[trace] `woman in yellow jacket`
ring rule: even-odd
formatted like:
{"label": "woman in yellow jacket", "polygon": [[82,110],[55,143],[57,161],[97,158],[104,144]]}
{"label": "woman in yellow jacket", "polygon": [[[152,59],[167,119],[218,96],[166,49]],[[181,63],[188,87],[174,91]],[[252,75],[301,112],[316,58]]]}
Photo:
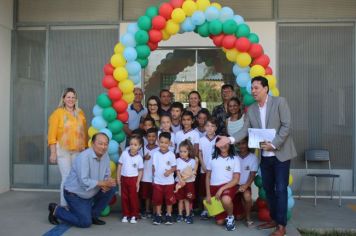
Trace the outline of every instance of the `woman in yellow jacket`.
{"label": "woman in yellow jacket", "polygon": [[48,144],[50,148],[50,156],[49,158],[51,163],[57,163],[59,167],[61,175],[61,187],[60,202],[62,206],[68,206],[63,195],[63,185],[71,169],[72,163],[77,154],[87,147],[87,126],[84,112],[78,107],[76,91],[72,88],[68,88],[64,90],[59,106],[51,115],[49,119],[48,140]]}

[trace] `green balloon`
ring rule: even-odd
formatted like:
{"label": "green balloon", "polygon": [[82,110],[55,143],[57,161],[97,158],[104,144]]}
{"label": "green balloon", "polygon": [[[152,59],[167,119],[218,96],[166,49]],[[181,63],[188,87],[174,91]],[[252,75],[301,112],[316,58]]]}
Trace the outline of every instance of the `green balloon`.
{"label": "green balloon", "polygon": [[236,32],[237,28],[237,23],[232,19],[228,19],[230,20],[226,20],[223,24],[223,32],[226,34],[234,34]]}
{"label": "green balloon", "polygon": [[138,30],[135,34],[135,38],[137,45],[140,45],[147,44],[147,43],[149,39],[149,35],[148,35],[147,31],[143,30]]}
{"label": "green balloon", "polygon": [[149,46],[145,45],[138,45],[137,47],[136,45],[137,57],[143,59],[147,59],[147,58],[150,54],[150,50]]}
{"label": "green balloon", "polygon": [[123,123],[121,121],[117,120],[114,120],[108,124],[108,127],[110,131],[114,134],[115,134],[119,133],[122,129],[123,127]]}
{"label": "green balloon", "polygon": [[145,68],[148,64],[148,59],[146,58],[137,58],[136,60],[141,66],[141,68]]}
{"label": "green balloon", "polygon": [[122,130],[120,132],[114,135],[113,135],[112,139],[113,139],[119,143],[120,143],[125,140],[126,135],[125,134]]}
{"label": "green balloon", "polygon": [[248,93],[245,87],[240,87],[240,92],[242,96],[246,96],[244,95]]}
{"label": "green balloon", "polygon": [[107,95],[106,93],[104,93],[100,94],[97,98],[96,103],[102,108],[106,108],[111,106],[112,104],[111,100],[110,99]]}
{"label": "green balloon", "polygon": [[198,34],[203,37],[208,37],[209,35],[209,24],[210,23],[206,22],[205,23],[197,27],[198,29]]}
{"label": "green balloon", "polygon": [[244,24],[239,24],[237,28],[237,29],[236,33],[235,33],[237,37],[248,37],[250,33],[250,29],[248,25]]}
{"label": "green balloon", "polygon": [[263,188],[259,188],[259,193],[258,194],[260,198],[265,200],[266,198],[266,193],[264,189]]}
{"label": "green balloon", "polygon": [[243,99],[243,103],[245,106],[249,106],[255,102],[255,101],[252,95],[251,95],[247,93],[247,94],[244,95]]}
{"label": "green balloon", "polygon": [[138,19],[138,26],[141,30],[145,30],[148,31],[151,27],[151,18],[145,15],[141,16]]}
{"label": "green balloon", "polygon": [[257,34],[253,33],[250,33],[248,37],[249,41],[252,43],[258,43],[259,42],[259,38]]}
{"label": "green balloon", "polygon": [[287,221],[289,221],[290,220],[292,216],[292,212],[291,209],[288,209],[287,214]]}
{"label": "green balloon", "polygon": [[145,14],[147,16],[151,18],[152,18],[158,15],[158,8],[155,6],[151,6],[147,8]]}
{"label": "green balloon", "polygon": [[114,121],[117,117],[117,113],[114,108],[110,107],[106,108],[103,111],[102,115],[104,119],[108,122]]}
{"label": "green balloon", "polygon": [[209,32],[214,35],[217,35],[221,33],[222,32],[223,24],[218,20],[216,19],[208,23],[209,25]]}
{"label": "green balloon", "polygon": [[102,210],[101,215],[103,217],[108,216],[110,214],[110,210],[111,210],[109,205],[107,206]]}
{"label": "green balloon", "polygon": [[256,176],[254,181],[255,185],[259,188],[262,188],[262,180],[261,176],[257,175]]}

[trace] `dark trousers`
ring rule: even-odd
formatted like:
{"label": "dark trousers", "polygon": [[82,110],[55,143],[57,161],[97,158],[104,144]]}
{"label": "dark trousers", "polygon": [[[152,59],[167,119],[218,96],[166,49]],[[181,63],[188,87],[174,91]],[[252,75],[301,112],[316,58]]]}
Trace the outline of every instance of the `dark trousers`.
{"label": "dark trousers", "polygon": [[290,160],[282,162],[278,160],[275,156],[269,157],[262,157],[261,164],[261,168],[263,187],[265,189],[271,217],[277,224],[285,226],[287,225],[287,215],[288,195],[287,190],[289,179]]}
{"label": "dark trousers", "polygon": [[61,207],[57,207],[55,214],[57,218],[67,223],[78,227],[85,228],[89,227],[92,223],[92,218],[95,218],[99,216],[101,212],[107,205],[112,198],[115,192],[114,187],[108,191],[104,193],[105,192],[99,191],[93,198],[85,199],[81,198],[75,194],[69,192],[65,190],[64,193],[65,200],[67,201],[69,207],[69,211],[65,208]]}

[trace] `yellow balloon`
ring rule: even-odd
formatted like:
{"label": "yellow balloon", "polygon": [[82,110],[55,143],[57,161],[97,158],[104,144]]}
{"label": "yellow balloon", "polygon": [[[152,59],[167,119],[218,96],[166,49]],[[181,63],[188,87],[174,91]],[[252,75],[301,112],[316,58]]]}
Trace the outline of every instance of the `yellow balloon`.
{"label": "yellow balloon", "polygon": [[231,62],[235,62],[238,54],[240,53],[235,49],[228,49],[226,52],[226,58]]}
{"label": "yellow balloon", "polygon": [[164,30],[161,30],[162,34],[162,39],[165,41],[169,39],[170,38],[170,34],[166,32],[168,31]]}
{"label": "yellow balloon", "polygon": [[180,24],[181,23],[185,20],[186,16],[186,15],[182,8],[177,8],[175,9],[174,9],[171,15],[172,20],[176,23]]}
{"label": "yellow balloon", "polygon": [[118,67],[116,68],[115,69],[113,75],[116,80],[120,82],[126,80],[128,77],[128,73],[126,69],[127,68],[122,67]]}
{"label": "yellow balloon", "polygon": [[211,3],[211,6],[213,6],[220,10],[222,7],[219,3],[213,2],[215,3]]}
{"label": "yellow balloon", "polygon": [[111,58],[110,63],[111,61],[112,66],[116,68],[116,67],[120,67],[121,65],[121,67],[125,66],[126,62],[126,61],[123,55],[121,54],[114,54]]}
{"label": "yellow balloon", "polygon": [[291,186],[293,183],[293,177],[290,173],[289,178],[289,185]]}
{"label": "yellow balloon", "polygon": [[250,65],[248,64],[250,64],[252,60],[249,54],[245,52],[244,53],[240,53],[237,55],[236,62],[240,67],[246,67]]}
{"label": "yellow balloon", "polygon": [[128,103],[129,104],[131,104],[133,102],[134,98],[134,93],[129,93],[127,94],[123,94],[122,99]]}
{"label": "yellow balloon", "polygon": [[269,88],[272,90],[275,88],[276,88],[277,82],[277,80],[275,76],[271,75],[265,75],[265,76],[268,81]]}
{"label": "yellow balloon", "polygon": [[273,96],[278,97],[280,94],[279,90],[277,89],[279,88],[274,88],[270,90],[272,91],[271,92]]}
{"label": "yellow balloon", "polygon": [[257,76],[264,76],[265,74],[265,70],[263,66],[259,65],[255,65],[251,67],[250,72],[250,77],[253,78]]}
{"label": "yellow balloon", "polygon": [[111,173],[111,177],[112,179],[116,179],[117,175],[117,171],[113,172],[115,173]]}
{"label": "yellow balloon", "polygon": [[168,34],[173,35],[177,34],[178,33],[180,28],[179,24],[176,23],[171,19],[167,21],[165,29]]}
{"label": "yellow balloon", "polygon": [[125,80],[124,80],[119,83],[119,87],[121,91],[125,94],[132,93],[134,88],[134,84],[131,80],[127,79]]}
{"label": "yellow balloon", "polygon": [[187,16],[192,16],[193,14],[198,8],[197,4],[193,1],[185,1],[182,6],[183,11],[184,11]]}
{"label": "yellow balloon", "polygon": [[117,54],[123,53],[123,52],[125,48],[123,44],[121,43],[117,43],[114,48],[114,52]]}
{"label": "yellow balloon", "polygon": [[90,138],[88,142],[88,147],[92,147],[92,140]]}
{"label": "yellow balloon", "polygon": [[88,134],[90,138],[95,134],[99,132],[99,131],[92,126],[90,126],[90,128],[88,130]]}
{"label": "yellow balloon", "polygon": [[210,6],[210,1],[208,0],[197,0],[196,2],[198,6],[198,8],[199,10],[204,11]]}
{"label": "yellow balloon", "polygon": [[110,166],[111,174],[112,174],[116,172],[116,164],[112,161],[110,159]]}

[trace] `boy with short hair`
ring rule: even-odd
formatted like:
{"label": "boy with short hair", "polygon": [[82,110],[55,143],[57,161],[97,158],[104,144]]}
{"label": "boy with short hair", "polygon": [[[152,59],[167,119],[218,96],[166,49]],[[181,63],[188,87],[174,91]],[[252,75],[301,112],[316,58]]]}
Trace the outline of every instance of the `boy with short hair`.
{"label": "boy with short hair", "polygon": [[183,104],[179,102],[173,102],[171,106],[170,111],[172,123],[172,129],[175,134],[182,129],[181,124],[181,116],[183,112],[184,108]]}

